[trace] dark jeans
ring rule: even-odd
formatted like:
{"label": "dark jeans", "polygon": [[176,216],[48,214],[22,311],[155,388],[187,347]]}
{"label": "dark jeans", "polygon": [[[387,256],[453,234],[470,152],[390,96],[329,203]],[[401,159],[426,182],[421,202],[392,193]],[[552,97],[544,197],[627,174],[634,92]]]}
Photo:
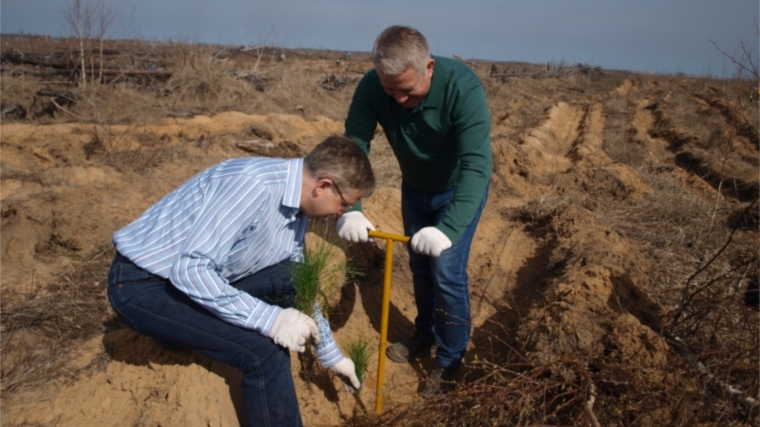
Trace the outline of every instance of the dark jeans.
{"label": "dark jeans", "polygon": [[[288,350],[275,344],[271,339],[256,332],[233,325],[220,319],[177,289],[167,280],[145,271],[117,252],[111,266],[108,279],[108,295],[112,306],[122,321],[137,332],[184,348],[238,368],[243,374],[241,387],[244,404],[245,426],[302,426],[298,403],[291,373],[290,355]],[[291,307],[295,291],[289,278],[286,260],[231,284],[231,285],[269,303],[284,307]]]}
{"label": "dark jeans", "polygon": [[[471,333],[471,313],[467,266],[472,240],[481,214],[486,202],[488,191],[488,186],[479,207],[473,219],[456,243],[451,248],[444,250],[438,259],[419,254],[409,248],[409,263],[413,276],[414,293],[418,314],[414,322],[418,333],[423,341],[440,344],[436,356],[437,365],[444,368],[455,369],[459,368],[469,342]],[[406,235],[412,236],[422,228],[436,225],[442,220],[450,205],[455,190],[454,188],[438,193],[430,193],[419,191],[405,181],[402,184],[402,216]]]}

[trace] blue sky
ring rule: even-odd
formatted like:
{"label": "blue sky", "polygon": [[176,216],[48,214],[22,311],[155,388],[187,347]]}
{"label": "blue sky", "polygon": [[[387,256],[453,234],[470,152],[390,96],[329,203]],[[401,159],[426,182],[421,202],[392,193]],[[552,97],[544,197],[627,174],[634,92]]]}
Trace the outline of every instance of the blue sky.
{"label": "blue sky", "polygon": [[[751,50],[754,63],[758,64],[759,40],[757,28],[760,11],[759,0],[436,0],[261,0],[97,0],[111,4],[118,15],[108,35],[112,38],[138,37],[153,40],[173,40],[240,45],[265,44],[291,48],[299,47],[355,51],[369,51],[377,34],[388,26],[398,24],[410,25],[420,30],[428,38],[433,54],[502,61],[585,63],[605,68],[660,73],[683,73],[695,75],[732,76],[735,70],[731,60],[718,51],[712,42],[732,56],[742,41]],[[0,31],[66,36],[71,34],[60,17],[71,0],[0,0]]]}

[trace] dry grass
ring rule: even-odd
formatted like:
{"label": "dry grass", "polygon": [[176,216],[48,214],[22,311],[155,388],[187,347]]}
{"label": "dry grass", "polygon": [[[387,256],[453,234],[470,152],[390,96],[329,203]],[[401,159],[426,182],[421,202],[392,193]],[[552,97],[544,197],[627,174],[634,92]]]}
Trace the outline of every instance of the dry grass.
{"label": "dry grass", "polygon": [[[38,67],[22,64],[3,74],[2,111],[18,105],[27,113],[23,116],[15,113],[3,117],[5,122],[20,122],[51,123],[81,121],[103,124],[139,124],[165,117],[190,117],[201,114],[212,116],[221,112],[233,110],[253,114],[301,114],[308,120],[320,115],[336,120],[343,120],[357,80],[370,66],[360,59],[337,66],[331,55],[293,54],[310,59],[298,66],[279,60],[279,49],[265,48],[242,52],[236,47],[223,47],[177,43],[149,44],[115,43],[111,50],[117,53],[109,57],[107,66],[122,68],[124,73],[100,82],[91,83],[86,90],[77,88],[75,74],[41,75]],[[37,95],[42,88],[67,91],[77,96],[80,101],[67,107],[53,105],[50,98]],[[28,41],[10,40],[4,45],[3,52],[24,48]],[[127,72],[169,72],[171,77],[132,75]],[[330,77],[346,84],[326,86],[319,83]],[[47,49],[71,49],[63,41]],[[314,77],[316,68],[322,77]],[[35,45],[37,51],[44,49]]]}
{"label": "dry grass", "polygon": [[[108,244],[77,262],[77,267],[59,277],[43,289],[30,289],[22,294],[5,291],[2,296],[2,361],[3,369],[2,394],[10,393],[60,379],[76,379],[80,372],[72,372],[70,364],[72,350],[86,341],[102,334],[109,328],[118,327],[119,323],[111,310],[106,298],[105,278],[113,253],[112,247]],[[81,371],[92,369],[104,369],[107,360],[105,348],[104,353]],[[54,249],[57,254],[65,252],[76,258],[76,252],[64,246]]]}
{"label": "dry grass", "polygon": [[629,165],[635,169],[638,169],[646,163],[647,153],[643,147],[632,139],[633,130],[628,127],[633,117],[633,111],[640,95],[634,94],[627,96],[612,96],[608,98],[604,104],[605,119],[603,148],[606,154],[613,160],[620,163]]}
{"label": "dry grass", "polygon": [[[527,364],[505,364],[491,361],[481,361],[474,364],[478,378],[461,385],[454,391],[429,401],[419,403],[395,412],[388,412],[375,419],[366,420],[364,425],[381,426],[503,426],[574,425],[587,425],[595,416],[584,408],[592,395],[596,393],[587,368],[577,361],[565,359],[558,360],[538,366]],[[573,370],[577,375],[575,379],[567,381],[553,372],[562,368]]]}

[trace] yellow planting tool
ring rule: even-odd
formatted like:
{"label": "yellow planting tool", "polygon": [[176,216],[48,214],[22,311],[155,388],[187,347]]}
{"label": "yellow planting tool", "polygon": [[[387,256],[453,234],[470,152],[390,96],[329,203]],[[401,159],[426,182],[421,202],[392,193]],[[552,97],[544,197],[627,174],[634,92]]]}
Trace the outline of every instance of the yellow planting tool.
{"label": "yellow planting tool", "polygon": [[378,366],[375,411],[380,415],[382,408],[385,357],[385,353],[387,342],[387,338],[389,315],[391,280],[393,257],[394,241],[405,243],[409,243],[410,237],[370,230],[369,236],[375,238],[386,238],[384,281],[381,317],[381,324],[379,348],[378,359]]}

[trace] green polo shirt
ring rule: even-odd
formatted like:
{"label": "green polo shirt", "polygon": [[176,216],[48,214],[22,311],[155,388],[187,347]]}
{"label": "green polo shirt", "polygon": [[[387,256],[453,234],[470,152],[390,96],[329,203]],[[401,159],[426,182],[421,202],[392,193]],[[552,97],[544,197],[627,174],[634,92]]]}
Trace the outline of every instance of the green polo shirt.
{"label": "green polo shirt", "polygon": [[[429,93],[414,109],[406,109],[385,93],[375,69],[369,71],[360,82],[354,94],[345,125],[346,135],[354,140],[369,154],[371,141],[378,123],[382,127],[399,163],[403,179],[420,191],[437,192],[456,187],[450,207],[443,219],[437,226],[454,244],[472,220],[483,197],[492,172],[490,133],[490,116],[483,87],[480,81],[470,68],[453,59],[434,56],[435,64]],[[359,203],[354,208],[361,209]]]}

